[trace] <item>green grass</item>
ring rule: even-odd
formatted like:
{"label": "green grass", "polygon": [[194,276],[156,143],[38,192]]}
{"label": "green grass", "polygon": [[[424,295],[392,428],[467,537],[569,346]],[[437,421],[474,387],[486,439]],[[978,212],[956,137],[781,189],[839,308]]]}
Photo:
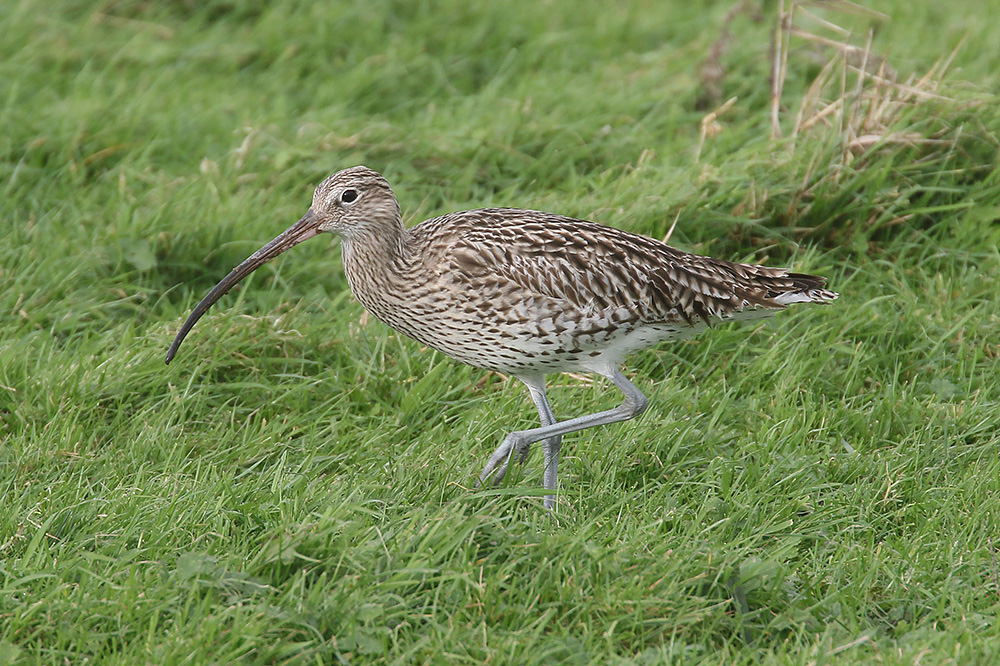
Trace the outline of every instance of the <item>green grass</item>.
{"label": "green grass", "polygon": [[[843,133],[835,121],[790,140],[769,140],[769,41],[777,7],[736,15],[722,63],[722,98],[739,97],[695,158],[706,100],[700,69],[733,3],[553,1],[518,5],[459,2],[61,2],[47,8],[17,0],[0,8],[0,214],[5,230],[0,262],[0,663],[569,664],[986,664],[1000,655],[996,550],[1000,547],[1000,195],[996,3],[878,2],[890,20],[811,9],[854,32],[851,41],[887,55],[900,80],[924,73],[965,39],[934,99],[900,106],[888,119],[887,132],[913,132],[938,143],[889,143],[845,161]],[[652,400],[642,419],[566,437],[558,512],[541,510],[539,453],[498,489],[472,490],[473,479],[506,430],[533,425],[536,416],[523,387],[432,353],[363,316],[347,289],[336,246],[313,240],[263,269],[202,319],[171,366],[162,363],[169,342],[192,305],[236,263],[302,215],[316,183],[335,170],[361,162],[387,175],[410,222],[459,208],[510,204],[585,217],[662,238],[679,212],[672,243],[685,249],[827,275],[842,297],[831,307],[797,307],[758,327],[726,327],[631,358],[628,373]],[[783,133],[832,51],[793,37],[783,97]],[[610,407],[618,398],[605,384],[553,377],[553,406],[562,418]]]}

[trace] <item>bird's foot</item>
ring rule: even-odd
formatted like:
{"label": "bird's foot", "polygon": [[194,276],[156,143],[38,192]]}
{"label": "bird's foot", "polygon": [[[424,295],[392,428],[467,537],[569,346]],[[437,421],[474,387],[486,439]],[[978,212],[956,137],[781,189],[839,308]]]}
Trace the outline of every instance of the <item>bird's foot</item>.
{"label": "bird's foot", "polygon": [[514,457],[518,463],[523,465],[526,461],[530,452],[531,443],[524,442],[520,442],[515,446],[514,453]]}
{"label": "bird's foot", "polygon": [[506,475],[512,455],[516,452],[519,462],[523,462],[530,447],[530,443],[523,440],[519,433],[515,432],[509,434],[491,456],[480,475],[476,484],[477,488],[491,478],[493,485],[499,484]]}

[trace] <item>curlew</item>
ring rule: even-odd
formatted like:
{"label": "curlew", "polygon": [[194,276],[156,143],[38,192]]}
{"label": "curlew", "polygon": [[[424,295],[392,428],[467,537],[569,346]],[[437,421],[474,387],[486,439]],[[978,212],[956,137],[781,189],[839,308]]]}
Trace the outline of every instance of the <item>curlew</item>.
{"label": "curlew", "polygon": [[[567,433],[635,418],[647,408],[648,398],[619,371],[626,356],[665,341],[689,336],[716,322],[760,318],[794,303],[829,302],[839,295],[825,288],[825,278],[755,265],[729,262],[684,252],[657,240],[590,222],[537,211],[508,208],[484,209],[452,213],[405,228],[399,206],[386,178],[365,166],[341,170],[316,187],[311,206],[300,220],[237,266],[208,293],[187,318],[166,355],[169,364],[186,335],[208,308],[252,271],[297,244],[327,231],[340,237],[345,271],[352,292],[372,315],[394,329],[463,363],[516,377],[525,384],[540,416],[541,427],[509,433],[487,462],[478,480],[500,482],[513,455],[523,463],[532,444],[540,441],[544,455],[543,482],[546,508],[554,508],[561,437]],[[546,375],[561,372],[595,373],[607,379],[623,393],[624,401],[613,409],[557,421],[546,396]]]}

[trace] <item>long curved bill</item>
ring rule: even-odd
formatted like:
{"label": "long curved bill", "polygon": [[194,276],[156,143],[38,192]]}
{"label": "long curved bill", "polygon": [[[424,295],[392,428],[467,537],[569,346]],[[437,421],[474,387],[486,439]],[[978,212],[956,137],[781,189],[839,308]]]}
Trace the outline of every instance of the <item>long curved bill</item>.
{"label": "long curved bill", "polygon": [[173,341],[167,353],[165,362],[169,364],[177,352],[180,345],[188,333],[209,308],[239,282],[259,267],[292,247],[321,233],[319,228],[320,218],[310,209],[301,219],[238,265],[206,295],[190,314]]}

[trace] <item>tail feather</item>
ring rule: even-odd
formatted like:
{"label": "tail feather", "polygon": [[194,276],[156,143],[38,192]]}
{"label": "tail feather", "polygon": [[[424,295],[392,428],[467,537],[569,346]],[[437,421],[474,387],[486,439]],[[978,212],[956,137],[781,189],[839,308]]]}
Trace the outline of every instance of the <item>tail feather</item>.
{"label": "tail feather", "polygon": [[781,289],[767,295],[776,303],[784,306],[796,303],[828,303],[838,298],[839,294],[825,288],[826,278],[807,274],[791,273],[784,276],[786,281],[790,281],[791,285],[783,284]]}

